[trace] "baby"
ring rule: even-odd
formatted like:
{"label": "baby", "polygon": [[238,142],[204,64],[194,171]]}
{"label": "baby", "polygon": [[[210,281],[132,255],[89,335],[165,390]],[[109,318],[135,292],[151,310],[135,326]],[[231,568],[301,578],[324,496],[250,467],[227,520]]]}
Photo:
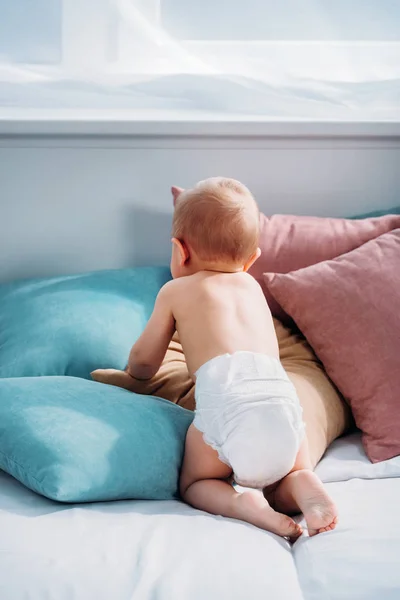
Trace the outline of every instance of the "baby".
{"label": "baby", "polygon": [[[194,420],[188,431],[180,480],[181,497],[194,507],[214,514],[242,520],[280,535],[296,539],[303,531],[288,515],[303,512],[310,535],[333,529],[337,522],[337,511],[321,482],[311,469],[300,404],[295,391],[279,360],[279,350],[271,314],[261,289],[247,271],[258,258],[259,212],[254,198],[245,186],[233,179],[214,178],[199,182],[193,189],[183,191],[173,187],[176,202],[173,223],[171,270],[173,278],[159,292],[152,315],[144,331],[131,350],[127,369],[132,378],[150,379],[159,369],[174,331],[178,331],[191,376],[196,383],[196,408]],[[239,492],[229,483],[232,476],[237,483],[253,490]],[[269,486],[272,507],[259,490]]]}

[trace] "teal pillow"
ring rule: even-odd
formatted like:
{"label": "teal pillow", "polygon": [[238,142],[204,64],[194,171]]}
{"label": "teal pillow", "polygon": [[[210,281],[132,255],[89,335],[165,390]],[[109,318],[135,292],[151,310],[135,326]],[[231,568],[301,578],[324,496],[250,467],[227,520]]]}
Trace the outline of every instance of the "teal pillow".
{"label": "teal pillow", "polygon": [[51,499],[64,502],[85,502],[124,499],[171,499],[177,496],[179,471],[183,454],[185,435],[193,417],[192,413],[167,401],[147,396],[140,396],[119,388],[71,377],[43,377],[0,379],[0,467],[32,490]]}
{"label": "teal pillow", "polygon": [[0,377],[14,377],[56,375],[70,375],[89,379],[91,371],[98,368],[125,368],[130,348],[142,331],[151,313],[158,291],[170,278],[170,270],[164,266],[120,270],[102,271],[80,275],[18,282],[0,285]]}
{"label": "teal pillow", "polygon": [[400,206],[394,208],[375,211],[361,215],[358,215],[354,217],[351,218],[355,219],[359,219],[370,218],[385,216],[391,214],[400,214]]}

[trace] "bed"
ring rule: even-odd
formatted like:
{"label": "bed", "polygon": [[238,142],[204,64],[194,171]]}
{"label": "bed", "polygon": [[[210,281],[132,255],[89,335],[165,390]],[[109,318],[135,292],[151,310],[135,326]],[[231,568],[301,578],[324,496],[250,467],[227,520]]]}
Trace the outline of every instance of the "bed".
{"label": "bed", "polygon": [[318,471],[338,505],[340,513],[340,524],[334,532],[309,538],[306,534],[291,547],[287,541],[243,523],[208,515],[193,509],[178,501],[143,502],[127,501],[81,505],[66,505],[53,502],[35,494],[4,473],[0,473],[0,596],[5,600],[110,600],[150,599],[173,600],[228,598],[234,600],[259,597],[263,594],[275,600],[378,600],[398,600],[400,587],[400,570],[398,566],[400,527],[398,500],[400,496],[400,457],[375,465],[370,464],[362,449],[360,437],[357,433],[335,441],[321,462]]}
{"label": "bed", "polygon": [[[340,522],[335,531],[310,538],[306,534],[293,544],[243,523],[208,515],[177,501],[126,501],[79,504],[57,503],[33,492],[0,470],[0,599],[6,600],[174,600],[267,598],[273,600],[398,600],[400,596],[400,514],[400,457],[372,465],[366,456],[358,432],[334,441],[317,468],[339,508]],[[360,130],[350,135],[343,125],[316,134],[313,128],[277,137],[273,124],[264,129],[251,129],[253,137],[232,135],[223,130],[214,137],[206,127],[205,133],[153,136],[126,134],[120,130],[110,137],[107,128],[97,135],[72,135],[69,128],[57,136],[50,132],[0,136],[0,180],[2,184],[0,231],[0,282],[146,264],[167,264],[171,207],[169,184],[185,185],[214,173],[233,173],[251,185],[264,212],[327,215],[353,215],[397,205],[400,173],[397,167],[400,150],[398,131],[390,129],[372,134]]]}

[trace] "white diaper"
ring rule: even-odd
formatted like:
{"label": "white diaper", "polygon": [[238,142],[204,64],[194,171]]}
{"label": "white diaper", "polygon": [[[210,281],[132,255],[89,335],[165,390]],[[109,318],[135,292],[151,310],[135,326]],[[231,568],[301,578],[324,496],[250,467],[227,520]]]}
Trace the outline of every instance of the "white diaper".
{"label": "white diaper", "polygon": [[302,409],[295,390],[279,360],[269,356],[241,350],[231,355],[227,354],[219,356],[202,365],[196,373],[196,408],[194,422],[195,427],[203,433],[206,443],[218,451],[220,460],[227,464],[232,468],[236,482],[244,486],[261,488],[276,482],[289,473],[293,467],[304,432],[304,424],[302,420]]}

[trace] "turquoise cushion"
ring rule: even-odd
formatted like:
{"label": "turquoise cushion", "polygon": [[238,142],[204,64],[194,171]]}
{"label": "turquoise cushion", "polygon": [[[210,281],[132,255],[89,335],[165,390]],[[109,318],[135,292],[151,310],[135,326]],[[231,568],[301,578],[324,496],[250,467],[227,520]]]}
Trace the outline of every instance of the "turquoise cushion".
{"label": "turquoise cushion", "polygon": [[358,215],[354,217],[351,218],[355,219],[359,219],[370,218],[379,217],[391,214],[400,214],[400,206],[389,209],[386,209],[372,212],[361,215]]}
{"label": "turquoise cushion", "polygon": [[173,499],[177,493],[179,470],[183,453],[185,435],[193,416],[191,412],[160,399],[136,395],[123,389],[71,377],[43,377],[0,379],[0,467],[31,489],[51,499],[64,502],[84,502],[135,498],[140,499]]}
{"label": "turquoise cushion", "polygon": [[125,368],[130,348],[142,331],[152,311],[157,293],[164,283],[170,279],[170,270],[165,267],[142,268],[96,272],[81,275],[19,282],[0,285],[0,377],[13,377],[55,375],[71,375],[89,379],[91,371],[98,368]]}

